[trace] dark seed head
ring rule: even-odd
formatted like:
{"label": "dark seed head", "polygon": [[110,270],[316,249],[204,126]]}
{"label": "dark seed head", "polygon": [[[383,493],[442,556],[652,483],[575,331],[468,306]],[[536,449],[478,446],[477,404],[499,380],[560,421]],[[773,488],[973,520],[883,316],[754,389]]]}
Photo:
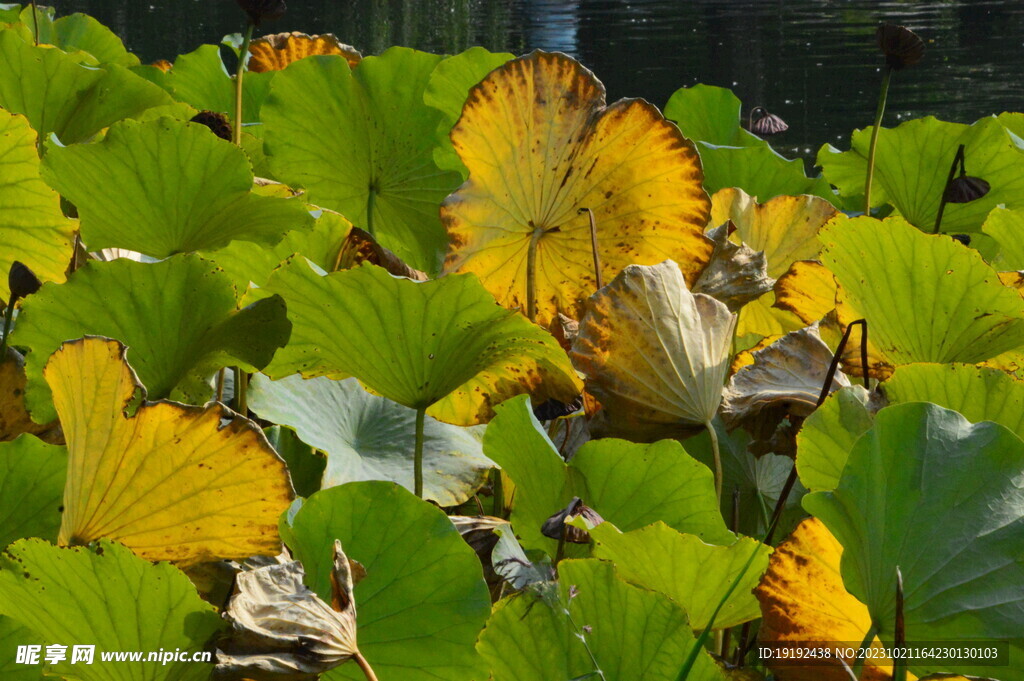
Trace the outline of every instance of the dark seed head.
{"label": "dark seed head", "polygon": [[209,128],[214,134],[223,139],[228,141],[232,141],[232,127],[226,115],[224,114],[211,111],[201,111],[189,121],[201,124]]}
{"label": "dark seed head", "polygon": [[876,31],[878,46],[885,56],[887,65],[896,71],[917,63],[923,58],[925,45],[922,39],[914,33],[905,27],[891,24],[882,24]]}
{"label": "dark seed head", "polygon": [[953,234],[950,235],[952,239],[966,246],[969,246],[971,242],[971,237],[967,234]]}
{"label": "dark seed head", "polygon": [[750,131],[759,136],[764,137],[775,135],[788,130],[788,124],[780,117],[774,114],[769,113],[764,107],[756,107],[751,111],[750,120]]}
{"label": "dark seed head", "polygon": [[539,404],[533,408],[534,416],[540,421],[544,421],[567,416],[576,412],[583,408],[583,400],[582,395],[569,403],[565,403],[555,399],[551,399]]}
{"label": "dark seed head", "polygon": [[253,23],[257,26],[261,25],[265,21],[272,21],[281,18],[285,13],[287,8],[284,0],[236,0],[238,4],[249,16]]}
{"label": "dark seed head", "polygon": [[32,294],[39,290],[42,284],[33,272],[25,265],[18,261],[14,261],[9,271],[8,283],[11,294],[11,300],[14,301]]}
{"label": "dark seed head", "polygon": [[590,538],[589,533],[585,530],[565,523],[568,521],[582,516],[589,527],[594,527],[604,522],[603,518],[594,510],[586,506],[579,497],[574,497],[567,507],[549,517],[541,528],[542,534],[550,538],[559,540],[565,532],[565,541],[572,543],[587,544]]}
{"label": "dark seed head", "polygon": [[944,200],[948,203],[968,203],[983,197],[990,191],[990,184],[985,180],[974,176],[961,175],[951,181],[947,187],[944,194]]}

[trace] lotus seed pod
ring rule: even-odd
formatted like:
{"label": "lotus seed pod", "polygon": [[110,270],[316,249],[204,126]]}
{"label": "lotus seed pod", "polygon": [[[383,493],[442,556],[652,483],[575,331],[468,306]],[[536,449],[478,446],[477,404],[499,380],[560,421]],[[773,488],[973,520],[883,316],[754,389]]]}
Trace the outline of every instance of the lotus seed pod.
{"label": "lotus seed pod", "polygon": [[217,136],[227,141],[232,141],[232,127],[229,120],[225,114],[204,110],[199,113],[189,120],[207,127]]}
{"label": "lotus seed pod", "polygon": [[547,537],[558,540],[564,531],[565,541],[570,543],[585,544],[589,543],[590,538],[589,531],[565,523],[578,517],[583,517],[588,526],[592,528],[604,522],[603,518],[594,510],[584,504],[579,497],[574,497],[567,507],[549,517],[542,526],[541,531]]}
{"label": "lotus seed pod", "polygon": [[944,194],[944,200],[949,203],[968,203],[983,197],[989,192],[990,186],[988,182],[981,178],[965,175],[961,175],[951,181],[947,187]]}
{"label": "lotus seed pod", "polygon": [[750,131],[761,137],[765,137],[775,135],[788,130],[788,124],[780,117],[767,111],[764,107],[756,107],[751,112]]}
{"label": "lotus seed pod", "polygon": [[272,21],[281,18],[285,13],[287,9],[286,3],[282,0],[236,0],[241,8],[248,14],[252,22],[257,26],[261,25],[265,21]]}
{"label": "lotus seed pod", "polygon": [[18,261],[14,261],[9,271],[8,283],[11,294],[11,300],[14,301],[32,294],[39,290],[42,284],[36,275],[25,265]]}
{"label": "lotus seed pod", "polygon": [[924,42],[920,37],[905,27],[889,24],[885,24],[878,27],[876,34],[879,47],[886,57],[887,65],[896,71],[918,63],[924,55]]}

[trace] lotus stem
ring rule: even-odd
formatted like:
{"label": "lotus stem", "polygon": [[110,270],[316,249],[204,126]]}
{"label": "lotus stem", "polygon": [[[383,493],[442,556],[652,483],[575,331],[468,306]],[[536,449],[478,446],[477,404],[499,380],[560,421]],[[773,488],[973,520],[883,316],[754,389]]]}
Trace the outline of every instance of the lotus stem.
{"label": "lotus stem", "polygon": [[217,373],[215,387],[215,398],[217,402],[223,402],[226,369],[222,368]]}
{"label": "lotus stem", "polygon": [[247,384],[248,380],[246,375],[240,367],[235,367],[234,371],[235,411],[246,418],[248,413],[247,402]]}
{"label": "lotus stem", "polygon": [[492,484],[493,504],[492,513],[495,517],[504,518],[505,509],[504,508],[504,498],[502,472],[500,468],[494,468],[492,471]]}
{"label": "lotus stem", "polygon": [[714,475],[716,496],[719,504],[721,504],[722,494],[723,474],[719,441],[718,436],[710,420],[706,420],[705,425],[708,431],[711,442],[714,462]]}
{"label": "lotus stem", "polygon": [[536,254],[538,242],[544,231],[542,228],[534,227],[527,253],[527,316],[531,322],[536,322],[537,309],[536,300]]}
{"label": "lotus stem", "polygon": [[904,611],[904,588],[901,570],[897,565],[896,570],[897,583],[896,588],[896,606],[894,636],[893,681],[907,681],[907,670],[906,657],[898,653],[906,645]]}
{"label": "lotus stem", "polygon": [[885,109],[892,71],[892,67],[887,65],[885,68],[882,83],[874,124],[870,141],[867,165],[867,170],[865,186],[865,215],[870,215],[871,209],[871,192],[878,135]]}
{"label": "lotus stem", "polygon": [[[740,489],[738,485],[734,487],[732,494],[732,504],[731,531],[735,534],[739,532],[740,509]],[[726,628],[721,633],[720,645],[718,647],[720,656],[723,660],[727,659],[728,648],[731,637],[731,628]]]}
{"label": "lotus stem", "polygon": [[554,564],[556,567],[560,563],[564,556],[564,548],[566,540],[566,536],[568,531],[568,527],[563,525],[562,531],[560,534],[557,546]]}
{"label": "lotus stem", "polygon": [[37,0],[31,0],[31,4],[33,12],[34,36],[35,46],[39,46],[40,42],[39,17],[38,13]]}
{"label": "lotus stem", "polygon": [[955,176],[958,165],[963,173],[964,171],[965,149],[965,144],[960,144],[958,150],[950,167],[947,181],[944,186],[939,208],[933,228],[932,234],[938,234],[940,230],[944,210],[947,202],[946,198],[948,189]]}
{"label": "lotus stem", "polygon": [[367,680],[368,681],[378,681],[378,679],[369,663],[361,653],[357,651],[354,655],[353,658],[359,666]]}
{"label": "lotus stem", "polygon": [[243,114],[243,83],[249,49],[256,23],[250,20],[247,25],[239,55],[235,86],[235,115],[233,133],[233,141],[236,145],[241,146],[242,138]]}
{"label": "lotus stem", "polygon": [[425,415],[426,407],[417,408],[416,414],[415,437],[414,462],[414,491],[417,497],[423,498],[423,458]]}
{"label": "lotus stem", "polygon": [[588,208],[580,208],[579,213],[588,213],[593,258],[596,287],[599,291],[603,286],[602,271],[597,240],[597,230],[595,217],[592,209]]}
{"label": "lotus stem", "polygon": [[0,341],[0,364],[6,360],[9,334],[12,326],[14,313],[15,303],[13,296],[7,306],[4,318],[3,337]]}

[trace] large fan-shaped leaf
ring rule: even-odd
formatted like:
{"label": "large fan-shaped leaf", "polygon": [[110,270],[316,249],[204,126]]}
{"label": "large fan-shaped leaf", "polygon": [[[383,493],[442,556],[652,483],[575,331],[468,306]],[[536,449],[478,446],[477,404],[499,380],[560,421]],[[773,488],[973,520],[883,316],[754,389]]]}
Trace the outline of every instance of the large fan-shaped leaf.
{"label": "large fan-shaped leaf", "polygon": [[253,176],[248,159],[241,149],[213,135],[205,126],[164,118],[144,123],[129,121],[111,127],[102,143],[49,149],[44,161],[44,178],[78,207],[82,222],[82,236],[91,251],[114,246],[161,258],[180,252],[219,248],[236,239],[270,245],[279,241],[286,231],[308,224],[312,220],[299,200],[261,196],[251,191]]}
{"label": "large fan-shaped leaf", "polygon": [[276,530],[277,516],[286,509],[293,495],[286,468],[257,427],[214,403],[203,408],[164,402],[142,404],[131,418],[124,414],[142,389],[124,357],[124,347],[115,341],[91,337],[67,343],[50,359],[45,371],[68,443],[69,471],[64,494],[64,512],[59,537],[61,544],[84,544],[104,536],[122,542],[144,558],[183,563],[277,553],[280,547]]}
{"label": "large fan-shaped leaf", "polygon": [[917,362],[980,362],[1024,344],[1024,300],[1016,291],[1002,285],[995,271],[977,253],[945,236],[925,235],[900,218],[883,222],[867,217],[849,219],[839,215],[821,232],[823,262],[832,270],[841,288],[840,297],[851,309],[851,318],[866,317],[873,343],[891,366]]}
{"label": "large fan-shaped leaf", "polygon": [[[616,578],[613,565],[595,560],[570,560],[559,564],[560,584],[548,588],[559,590],[545,599],[533,592],[508,598],[497,605],[477,646],[490,667],[495,681],[565,681],[569,679],[603,678],[607,681],[675,681],[685,659],[696,644],[684,611],[663,595],[631,586]],[[722,681],[725,677],[704,650],[700,652],[687,681]],[[596,676],[595,661],[602,674]],[[579,638],[586,636],[586,646]]]}
{"label": "large fan-shaped leaf", "polygon": [[[324,377],[304,379],[294,374],[277,382],[256,376],[251,384],[249,402],[251,409],[265,419],[294,428],[303,441],[326,453],[328,461],[321,485],[325,488],[362,480],[395,481],[410,490],[414,489],[412,444],[415,436],[415,411],[384,398],[370,394],[354,379],[338,381]],[[423,497],[445,507],[458,505],[465,501],[480,487],[493,464],[482,454],[482,427],[467,429],[442,423],[428,417],[425,422],[423,459],[424,479]]]}
{"label": "large fan-shaped leaf", "polygon": [[34,43],[34,30],[37,19],[40,43],[53,45],[69,53],[80,51],[86,52],[100,64],[116,64],[126,67],[131,67],[139,64],[139,58],[128,52],[120,38],[109,29],[94,18],[85,14],[76,13],[53,20],[53,11],[43,7],[34,12],[31,7],[25,7],[21,14],[21,23],[15,25],[25,27],[24,36]]}
{"label": "large fan-shaped leaf", "polygon": [[367,57],[353,70],[341,56],[309,57],[278,73],[261,113],[266,129],[266,146],[275,175],[286,182],[306,188],[310,201],[339,211],[417,269],[435,273],[439,268],[447,241],[437,214],[437,205],[458,183],[458,174],[439,170],[432,159],[435,132],[442,114],[422,102],[428,78],[441,57],[396,46],[378,57]]}
{"label": "large fan-shaped leaf", "polygon": [[65,218],[60,209],[60,198],[40,178],[35,133],[24,116],[10,114],[0,108],[0,213],[3,217],[0,223],[0,300],[6,301],[9,297],[7,274],[14,260],[22,262],[42,281],[63,281],[72,253],[75,222]]}
{"label": "large fan-shaped leaf", "polygon": [[1024,210],[1012,210],[998,206],[990,212],[983,225],[983,232],[998,241],[999,250],[997,258],[991,262],[1000,269],[1017,271],[1024,270]]}
{"label": "large fan-shaped leaf", "polygon": [[284,32],[258,38],[251,42],[249,50],[250,54],[247,66],[250,72],[260,73],[283,70],[293,63],[310,56],[321,55],[338,55],[344,57],[351,67],[356,67],[363,57],[354,47],[344,44],[333,34],[310,35],[297,32]]}
{"label": "large fan-shaped leaf", "polygon": [[837,486],[850,451],[855,443],[873,424],[873,413],[878,408],[871,405],[869,393],[859,386],[851,386],[834,392],[806,419],[797,436],[797,456],[796,465],[801,483],[810,490],[832,490]]}
{"label": "large fan-shaped leaf", "polygon": [[0,106],[9,111],[26,115],[34,129],[44,139],[54,132],[64,144],[83,141],[114,122],[137,115],[149,108],[173,103],[171,97],[160,88],[120,66],[112,64],[99,68],[82,65],[74,56],[48,46],[37,47],[26,42],[13,31],[0,31],[0,60],[5,67],[0,75]]}
{"label": "large fan-shaped leaf", "polygon": [[609,411],[609,418],[616,430],[647,441],[660,437],[677,435],[683,425],[701,425],[712,420],[718,408],[731,353],[732,334],[736,318],[723,303],[703,294],[691,294],[677,264],[668,261],[655,266],[628,265],[611,283],[592,297],[572,350],[573,359],[588,378],[588,388]]}
{"label": "large fan-shaped leaf", "polygon": [[529,392],[543,399],[551,397],[568,402],[576,397],[582,387],[564,352],[550,335],[520,317],[498,307],[473,275],[451,276],[425,283],[391,276],[383,268],[367,265],[321,277],[304,262],[294,261],[277,271],[265,288],[284,297],[294,329],[289,343],[266,371],[275,378],[298,371],[307,377],[326,375],[335,378],[356,377],[376,393],[407,407],[425,410],[436,419],[461,426],[489,421],[494,405],[515,394]]}
{"label": "large fan-shaped leaf", "polygon": [[[970,175],[984,178],[992,189],[985,197],[968,203],[946,205],[941,226],[944,232],[979,231],[986,215],[1000,203],[1011,209],[1024,206],[1024,151],[1015,137],[994,117],[984,118],[969,126],[926,117],[906,122],[893,129],[882,128],[878,135],[872,196],[873,207],[891,203],[907,221],[921,229],[931,231],[958,146],[964,143],[966,169]],[[827,179],[846,196],[863,196],[871,127],[853,132],[850,151],[841,152],[826,144],[819,150],[817,161],[823,168]]]}
{"label": "large fan-shaped leaf", "polygon": [[287,342],[290,328],[283,301],[278,297],[263,299],[239,311],[235,291],[226,275],[209,262],[190,254],[147,265],[122,258],[111,262],[90,262],[62,285],[48,284],[26,301],[11,342],[30,349],[26,362],[28,382],[26,399],[34,418],[40,422],[54,418],[49,392],[41,374],[42,366],[63,341],[91,334],[116,338],[131,348],[132,362],[153,400],[167,397],[200,404],[211,398],[210,378],[220,367],[240,365],[253,372],[269,363],[276,349]]}
{"label": "large fan-shaped leaf", "polygon": [[[1024,581],[1024,442],[1005,427],[992,423],[970,424],[959,414],[925,402],[891,406],[877,413],[874,426],[855,444],[835,491],[812,493],[804,498],[804,507],[823,522],[843,546],[842,575],[847,589],[867,606],[872,620],[884,641],[892,642],[896,612],[896,571],[901,569],[905,593],[904,614],[907,641],[1010,639],[1010,666],[999,671],[1003,681],[1024,679],[1024,594],[1019,587]],[[916,674],[944,671],[982,675],[986,669],[967,660],[925,660],[911,662],[910,669]]]}
{"label": "large fan-shaped leaf", "polygon": [[[102,539],[95,548],[58,548],[37,538],[16,542],[0,558],[0,610],[38,637],[21,643],[68,645],[67,660],[49,668],[56,675],[79,681],[200,681],[209,677],[213,665],[191,661],[192,654],[203,650],[209,638],[223,626],[214,608],[200,599],[186,575],[167,563],[152,565],[122,546]],[[177,650],[184,652],[188,660],[161,664],[145,661],[148,651]],[[143,651],[142,661],[102,661],[101,653],[111,651]],[[93,663],[71,663],[72,646],[94,646]]]}
{"label": "large fan-shaped leaf", "polygon": [[[340,539],[348,557],[364,565],[367,576],[355,586],[359,648],[381,678],[396,681],[459,681],[482,677],[473,644],[489,613],[489,598],[478,559],[443,512],[390,482],[359,482],[315,493],[281,530],[287,544],[306,569],[306,584],[329,603],[332,591],[330,579],[334,539]],[[325,679],[363,679],[356,665],[345,665],[324,675]]]}
{"label": "large fan-shaped leaf", "polygon": [[0,529],[0,546],[6,546],[18,538],[39,537],[55,542],[61,521],[60,512],[68,459],[66,451],[63,447],[47,444],[31,435],[23,435],[15,441],[0,443]]}
{"label": "large fan-shaped leaf", "polygon": [[730,89],[698,84],[691,87],[680,88],[671,96],[664,109],[666,118],[676,123],[685,136],[694,141],[700,141],[715,145],[739,147],[756,146],[765,146],[766,142],[742,127],[740,118],[741,114],[741,102]]}
{"label": "large fan-shaped leaf", "polygon": [[565,55],[536,52],[499,67],[472,90],[451,138],[469,173],[469,181],[445,201],[441,214],[452,240],[445,271],[476,272],[493,295],[506,307],[528,309],[528,268],[535,252],[537,322],[545,325],[560,311],[579,319],[584,299],[595,289],[594,258],[591,246],[589,217],[580,210],[591,209],[596,223],[598,248],[604,279],[609,280],[628,264],[655,264],[668,258],[678,261],[685,275],[694,280],[711,255],[711,243],[703,235],[709,204],[701,183],[703,176],[695,148],[655,107],[642,100],[623,100],[606,107],[604,88],[593,74]]}
{"label": "large fan-shaped leaf", "polygon": [[[17,647],[22,646],[35,639],[36,635],[10,618],[0,615],[0,673],[6,681],[46,681],[46,677],[42,677],[42,664],[27,665],[17,661]],[[34,645],[41,645],[41,643],[34,643]]]}
{"label": "large fan-shaped leaf", "polygon": [[821,177],[809,178],[804,172],[804,162],[800,159],[786,159],[767,145],[738,147],[732,146],[720,146],[701,141],[697,145],[705,175],[705,187],[711,195],[725,188],[737,187],[762,201],[767,201],[775,197],[785,195],[814,195],[834,202],[838,200],[827,181]]}

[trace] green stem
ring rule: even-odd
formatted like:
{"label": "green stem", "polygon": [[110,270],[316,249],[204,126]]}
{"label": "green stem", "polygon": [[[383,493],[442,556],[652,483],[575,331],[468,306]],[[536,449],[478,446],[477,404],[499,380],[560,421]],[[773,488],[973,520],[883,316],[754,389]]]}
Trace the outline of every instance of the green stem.
{"label": "green stem", "polygon": [[236,74],[235,91],[235,115],[233,133],[233,142],[237,145],[241,147],[243,118],[243,83],[249,49],[255,26],[254,22],[250,21],[247,26],[242,45],[239,52],[239,60]]}
{"label": "green stem", "polygon": [[247,402],[247,377],[241,368],[235,366],[234,371],[235,411],[246,418],[248,413]]}
{"label": "green stem", "polygon": [[[859,647],[861,651],[871,646],[878,630],[876,625],[873,622],[861,643]],[[866,659],[863,655],[858,655],[853,666],[853,677],[860,679]]]}
{"label": "green stem", "polygon": [[711,442],[714,462],[714,475],[717,500],[721,505],[723,478],[723,473],[719,441],[717,433],[710,420],[704,422],[708,431]]}
{"label": "green stem", "polygon": [[543,229],[538,227],[534,227],[527,253],[527,316],[531,322],[536,322],[536,253],[539,240],[543,233]]}
{"label": "green stem", "polygon": [[31,4],[33,12],[34,34],[35,45],[39,47],[40,39],[39,18],[37,4],[36,0],[31,0]]}
{"label": "green stem", "polygon": [[414,491],[417,497],[423,498],[423,454],[424,440],[425,408],[418,408],[416,414],[415,439],[414,462]]}
{"label": "green stem", "polygon": [[215,400],[218,402],[223,402],[226,369],[221,368],[216,375],[215,394]]}
{"label": "green stem", "polygon": [[376,239],[374,228],[374,220],[375,198],[376,193],[375,189],[371,187],[368,194],[367,203],[366,232]]}
{"label": "green stem", "polygon": [[492,470],[492,482],[493,504],[492,514],[496,517],[500,518],[504,518],[505,509],[504,508],[504,498],[502,472],[498,467]]}
{"label": "green stem", "polygon": [[896,569],[897,584],[893,658],[893,681],[907,681],[907,658],[899,653],[906,644],[904,610],[904,593],[902,573],[898,565]]}
{"label": "green stem", "polygon": [[0,364],[6,360],[8,343],[8,339],[13,321],[14,309],[15,306],[13,298],[9,303],[5,312],[2,341],[0,341]]}
{"label": "green stem", "polygon": [[875,119],[870,140],[865,187],[865,215],[870,215],[871,209],[871,192],[878,135],[885,109],[892,71],[891,67],[885,66],[884,74]]}

